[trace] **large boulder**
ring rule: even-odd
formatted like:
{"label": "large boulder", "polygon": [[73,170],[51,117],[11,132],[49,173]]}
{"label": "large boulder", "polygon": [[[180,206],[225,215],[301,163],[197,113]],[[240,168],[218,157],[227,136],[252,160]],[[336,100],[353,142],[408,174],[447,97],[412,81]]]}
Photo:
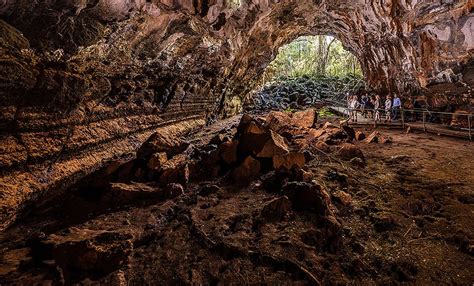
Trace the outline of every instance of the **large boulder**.
{"label": "large boulder", "polygon": [[137,158],[147,158],[153,154],[165,152],[169,158],[177,154],[181,153],[185,151],[190,144],[181,138],[177,136],[171,134],[163,133],[155,133],[141,146],[137,152]]}
{"label": "large boulder", "polygon": [[130,233],[112,232],[104,230],[98,230],[74,228],[70,228],[64,233],[51,235],[41,242],[43,250],[42,257],[37,257],[40,259],[52,259],[61,272],[67,285],[71,285],[85,278],[97,279],[125,267],[129,262],[129,257],[133,248],[133,237]]}
{"label": "large boulder", "polygon": [[292,114],[291,119],[291,124],[296,127],[301,128],[312,128],[316,123],[317,119],[317,115],[314,109],[307,109],[307,110],[296,112]]}

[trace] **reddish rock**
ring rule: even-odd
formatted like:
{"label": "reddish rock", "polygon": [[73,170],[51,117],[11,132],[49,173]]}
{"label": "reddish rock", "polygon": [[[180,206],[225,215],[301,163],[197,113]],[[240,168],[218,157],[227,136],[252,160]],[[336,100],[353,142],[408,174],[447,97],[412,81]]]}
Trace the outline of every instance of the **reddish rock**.
{"label": "reddish rock", "polygon": [[49,249],[51,256],[55,263],[61,270],[65,280],[66,284],[72,284],[72,282],[86,278],[96,279],[118,270],[127,265],[129,261],[129,256],[133,248],[132,240],[133,236],[127,233],[113,232],[102,230],[96,230],[75,228],[71,228],[63,234],[51,234],[42,244],[45,249]]}
{"label": "reddish rock", "polygon": [[389,143],[392,141],[390,137],[384,135],[377,131],[375,131],[369,135],[364,141],[366,143],[378,143],[382,144]]}
{"label": "reddish rock", "polygon": [[257,157],[262,158],[270,158],[279,155],[287,154],[289,152],[287,143],[286,142],[284,138],[275,132],[274,133],[271,129],[270,131],[270,135],[266,140],[266,141],[261,150],[257,155]]}
{"label": "reddish rock", "polygon": [[332,194],[334,201],[338,202],[346,206],[348,206],[352,205],[352,196],[349,194],[343,191],[336,191],[336,192]]}
{"label": "reddish rock", "polygon": [[365,160],[362,159],[358,157],[355,157],[350,160],[351,165],[358,167],[363,168],[367,165],[366,164]]}
{"label": "reddish rock", "polygon": [[291,124],[296,127],[303,128],[310,128],[314,126],[316,122],[317,118],[316,113],[314,109],[307,109],[307,110],[296,112],[292,114],[291,119]]}
{"label": "reddish rock", "polygon": [[172,199],[184,194],[184,189],[182,185],[177,183],[170,183],[164,188],[163,193],[163,198],[168,199]]}
{"label": "reddish rock", "polygon": [[291,203],[287,196],[285,196],[274,199],[266,204],[262,210],[262,216],[270,220],[280,220],[287,216],[291,211]]}
{"label": "reddish rock", "polygon": [[326,191],[320,186],[315,184],[310,183],[298,182],[288,182],[283,188],[282,193],[290,199],[295,210],[312,210],[321,215],[327,215],[330,211],[330,198]]}
{"label": "reddish rock", "polygon": [[233,179],[236,183],[244,185],[247,184],[251,181],[259,176],[260,174],[261,165],[259,161],[255,159],[250,156],[249,156],[241,163],[242,164],[232,171],[232,177]]}
{"label": "reddish rock", "polygon": [[155,153],[159,153],[164,152],[170,157],[177,154],[181,153],[185,151],[190,144],[179,137],[172,134],[164,133],[155,133],[143,144],[137,152],[137,158],[146,158],[150,156]]}
{"label": "reddish rock", "polygon": [[351,127],[344,125],[343,124],[342,128],[347,135],[347,136],[349,139],[350,140],[354,140],[356,137],[356,131]]}
{"label": "reddish rock", "polygon": [[222,161],[227,164],[230,165],[234,163],[238,160],[237,151],[239,142],[236,140],[232,140],[234,141],[230,141],[222,143],[219,147],[219,155]]}
{"label": "reddish rock", "polygon": [[365,139],[366,137],[365,133],[364,133],[360,131],[356,131],[355,135],[355,139],[358,141],[361,141]]}
{"label": "reddish rock", "polygon": [[130,183],[112,183],[109,188],[109,189],[104,195],[101,200],[108,204],[117,205],[126,204],[134,201],[148,199],[156,199],[161,197],[161,191],[158,186],[152,184],[138,183],[132,182]]}
{"label": "reddish rock", "polygon": [[153,170],[158,171],[159,171],[164,164],[165,164],[168,159],[166,153],[164,152],[161,152],[153,154],[147,164],[147,167]]}
{"label": "reddish rock", "polygon": [[338,156],[347,160],[350,160],[354,158],[359,158],[363,160],[365,160],[364,154],[363,153],[356,145],[348,143],[345,143],[341,145],[343,146],[338,147],[337,151],[334,153]]}
{"label": "reddish rock", "polygon": [[292,119],[288,113],[282,112],[272,111],[267,115],[266,120],[266,127],[280,134],[287,132],[292,129],[291,125],[290,124]]}
{"label": "reddish rock", "polygon": [[273,166],[276,170],[285,169],[283,170],[299,169],[303,168],[306,162],[306,159],[304,154],[299,152],[293,152],[285,154],[273,156]]}
{"label": "reddish rock", "polygon": [[159,181],[160,185],[166,185],[170,183],[179,183],[185,185],[189,182],[189,165],[188,158],[183,154],[179,154],[167,161],[162,167],[162,172]]}

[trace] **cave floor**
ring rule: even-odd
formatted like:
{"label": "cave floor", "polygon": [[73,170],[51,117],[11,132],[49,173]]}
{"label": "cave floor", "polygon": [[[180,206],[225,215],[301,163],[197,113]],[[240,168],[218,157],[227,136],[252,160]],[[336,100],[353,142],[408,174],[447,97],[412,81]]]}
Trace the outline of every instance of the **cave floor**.
{"label": "cave floor", "polygon": [[[255,180],[247,187],[237,187],[223,179],[210,177],[206,180],[189,184],[184,195],[165,201],[134,201],[119,207],[109,207],[79,193],[73,193],[37,207],[30,214],[0,235],[0,280],[5,284],[30,285],[41,282],[53,283],[48,285],[80,283],[88,286],[94,281],[106,285],[232,284],[355,285],[398,284],[404,282],[415,285],[471,285],[474,281],[474,177],[472,157],[474,146],[471,142],[419,133],[407,134],[391,130],[381,130],[394,141],[388,144],[355,143],[364,153],[368,166],[360,169],[328,155],[320,154],[303,168],[332,195],[336,216],[342,227],[337,240],[330,232],[331,228],[321,228],[314,213],[293,211],[283,219],[268,220],[261,217],[262,208],[280,195],[265,190],[261,180]],[[190,139],[194,144],[205,144],[222,128],[236,127],[240,117],[235,117],[194,133]],[[346,196],[339,197],[341,190]]]}

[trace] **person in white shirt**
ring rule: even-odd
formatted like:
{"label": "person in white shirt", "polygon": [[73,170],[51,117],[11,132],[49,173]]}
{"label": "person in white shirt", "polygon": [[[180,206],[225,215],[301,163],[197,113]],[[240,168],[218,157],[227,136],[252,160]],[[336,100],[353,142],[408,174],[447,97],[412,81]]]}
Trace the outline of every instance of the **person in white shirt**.
{"label": "person in white shirt", "polygon": [[350,120],[353,122],[357,122],[357,109],[359,106],[358,98],[355,94],[352,98],[352,99],[350,102]]}
{"label": "person in white shirt", "polygon": [[377,95],[375,96],[374,105],[375,115],[374,119],[377,123],[377,121],[381,121],[380,109],[381,105],[381,99],[379,95]]}
{"label": "person in white shirt", "polygon": [[393,102],[393,108],[392,106],[393,114],[393,120],[397,120],[398,113],[401,108],[401,101],[397,94],[395,94]]}
{"label": "person in white shirt", "polygon": [[386,100],[385,101],[385,109],[386,117],[386,121],[391,121],[391,113],[392,103],[392,99],[390,95],[388,95]]}

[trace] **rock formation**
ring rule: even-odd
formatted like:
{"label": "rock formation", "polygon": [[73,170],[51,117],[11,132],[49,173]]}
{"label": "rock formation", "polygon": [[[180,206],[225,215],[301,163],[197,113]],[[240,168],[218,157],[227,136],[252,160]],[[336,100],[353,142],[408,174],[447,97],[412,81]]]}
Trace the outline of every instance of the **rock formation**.
{"label": "rock formation", "polygon": [[[330,34],[336,37],[359,58],[368,84],[375,89],[401,92],[418,91],[432,83],[455,85],[462,74],[468,85],[472,84],[470,64],[474,47],[472,1],[361,0],[353,1],[306,0],[297,1],[257,0],[146,0],[31,1],[5,0],[0,3],[0,131],[0,209],[0,229],[12,223],[19,210],[26,210],[25,203],[43,196],[44,191],[59,190],[118,156],[134,150],[152,133],[159,128],[164,132],[186,132],[218,117],[237,113],[246,94],[254,87],[266,65],[275,57],[279,47],[302,35]],[[464,100],[471,100],[469,94]]]}

